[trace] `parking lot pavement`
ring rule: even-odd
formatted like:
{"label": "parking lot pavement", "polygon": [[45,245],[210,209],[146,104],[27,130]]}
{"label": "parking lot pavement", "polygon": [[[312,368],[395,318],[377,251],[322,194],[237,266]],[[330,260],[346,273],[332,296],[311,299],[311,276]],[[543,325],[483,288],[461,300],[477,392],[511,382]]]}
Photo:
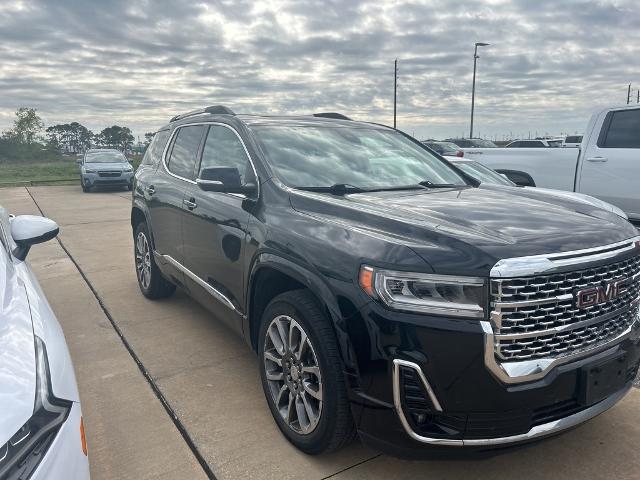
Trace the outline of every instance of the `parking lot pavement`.
{"label": "parking lot pavement", "polygon": [[56,241],[34,248],[29,258],[65,331],[75,365],[88,433],[93,478],[207,478],[207,467],[218,479],[325,478],[365,479],[444,478],[578,478],[639,478],[640,462],[636,447],[640,439],[640,390],[634,389],[622,402],[607,413],[566,435],[483,461],[433,461],[411,462],[385,457],[366,449],[358,441],[339,453],[317,457],[303,455],[286,442],[274,424],[261,391],[256,359],[244,342],[181,292],[169,299],[153,302],[145,299],[137,288],[133,264],[129,193],[120,191],[83,194],[76,186],[0,189],[0,203],[14,213],[43,213],[60,223],[62,248]]}

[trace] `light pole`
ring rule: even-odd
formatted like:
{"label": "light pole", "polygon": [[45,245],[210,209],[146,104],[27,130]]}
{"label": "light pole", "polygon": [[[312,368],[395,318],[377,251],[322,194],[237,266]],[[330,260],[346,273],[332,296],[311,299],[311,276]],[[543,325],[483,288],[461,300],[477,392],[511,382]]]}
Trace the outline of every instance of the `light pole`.
{"label": "light pole", "polygon": [[480,42],[475,43],[474,56],[473,82],[472,91],[471,119],[470,126],[470,138],[473,138],[473,122],[474,112],[475,94],[475,90],[476,70],[477,60],[479,57],[477,54],[478,47],[487,46],[491,44]]}

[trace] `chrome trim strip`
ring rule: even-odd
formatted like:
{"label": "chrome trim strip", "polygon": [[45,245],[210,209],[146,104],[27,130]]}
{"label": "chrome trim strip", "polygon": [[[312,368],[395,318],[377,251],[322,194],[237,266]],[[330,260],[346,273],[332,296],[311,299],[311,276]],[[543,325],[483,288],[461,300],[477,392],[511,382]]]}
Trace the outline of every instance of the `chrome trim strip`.
{"label": "chrome trim strip", "polygon": [[510,362],[498,363],[495,357],[494,350],[494,334],[489,320],[480,322],[485,338],[485,350],[484,354],[486,366],[498,379],[507,384],[514,384],[534,381],[545,377],[551,369],[564,364],[579,360],[583,358],[608,349],[614,346],[628,336],[637,322],[637,319],[619,335],[605,343],[569,356],[557,358],[552,357],[514,362]]}
{"label": "chrome trim strip", "polygon": [[394,386],[394,399],[395,397],[395,390],[398,390],[398,400],[400,400],[399,383],[399,371],[401,366],[407,367],[413,369],[417,373],[423,384],[435,409],[439,412],[443,411],[441,406],[431,386],[427,380],[420,366],[412,362],[400,359],[394,359],[393,364]]}
{"label": "chrome trim strip", "polygon": [[[196,122],[181,124],[174,128],[168,140],[162,155],[162,161],[161,161],[164,171],[170,175],[181,180],[192,184],[197,185],[197,182],[177,175],[170,171],[166,163],[166,158],[168,150],[178,132],[182,127],[202,125],[215,125],[224,127],[230,129],[236,136],[239,140],[248,159],[254,173],[256,180],[258,198],[260,194],[260,182],[254,162],[243,140],[235,128],[225,123],[201,121],[202,122]],[[225,194],[224,192],[215,192]],[[242,198],[246,198],[244,195]]]}
{"label": "chrome trim strip", "polygon": [[549,303],[565,301],[569,300],[573,300],[573,294],[564,294],[557,296],[544,298],[542,299],[522,301],[504,302],[493,302],[494,308],[511,308],[532,306],[541,305]]}
{"label": "chrome trim strip", "polygon": [[172,257],[168,255],[160,254],[154,251],[154,255],[171,264],[189,277],[203,288],[210,294],[219,301],[229,308],[239,313],[240,313],[228,297],[227,297],[187,268]]}
{"label": "chrome trim strip", "polygon": [[530,276],[551,272],[558,267],[563,266],[581,264],[611,258],[623,253],[640,247],[640,235],[626,240],[604,246],[553,254],[520,257],[500,260],[494,266],[491,270],[490,275],[492,278]]}
{"label": "chrome trim strip", "polygon": [[399,365],[405,365],[417,370],[423,379],[423,375],[419,366],[411,362],[395,359],[393,363],[393,384],[394,406],[405,431],[411,438],[419,442],[434,445],[462,447],[471,447],[492,446],[512,444],[529,441],[556,434],[585,422],[608,410],[624,397],[632,389],[630,385],[600,402],[572,415],[556,420],[532,427],[527,433],[503,437],[476,439],[452,439],[428,437],[417,434],[410,426],[404,414],[400,400],[399,377]]}

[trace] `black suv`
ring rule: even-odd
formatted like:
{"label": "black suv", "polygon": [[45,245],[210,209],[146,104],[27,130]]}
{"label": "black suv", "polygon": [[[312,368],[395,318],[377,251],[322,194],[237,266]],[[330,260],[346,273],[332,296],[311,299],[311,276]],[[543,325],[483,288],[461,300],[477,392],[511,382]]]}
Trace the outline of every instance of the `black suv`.
{"label": "black suv", "polygon": [[142,293],[149,298],[167,297],[178,285],[238,332],[258,355],[263,388],[274,419],[287,439],[307,453],[337,450],[357,433],[367,444],[397,454],[421,452],[429,445],[432,449],[487,449],[533,440],[568,429],[610,408],[629,391],[640,360],[640,239],[636,230],[619,216],[585,203],[508,186],[480,185],[442,157],[404,133],[378,124],[355,122],[338,114],[286,117],[236,115],[225,107],[211,107],[175,117],[157,132],[135,176],[131,222],[133,228],[137,274]]}

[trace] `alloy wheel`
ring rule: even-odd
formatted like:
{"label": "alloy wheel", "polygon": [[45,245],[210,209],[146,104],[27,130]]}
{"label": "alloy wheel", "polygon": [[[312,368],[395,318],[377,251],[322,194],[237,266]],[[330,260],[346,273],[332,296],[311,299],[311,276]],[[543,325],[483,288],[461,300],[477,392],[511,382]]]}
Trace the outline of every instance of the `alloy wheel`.
{"label": "alloy wheel", "polygon": [[146,236],[143,232],[139,232],[136,239],[136,249],[135,256],[137,276],[140,283],[145,290],[148,289],[151,279],[151,263],[149,243],[148,242]]}
{"label": "alloy wheel", "polygon": [[270,394],[275,406],[284,422],[296,433],[304,435],[311,434],[318,424],[322,413],[323,398],[321,373],[315,352],[308,336],[302,326],[291,317],[286,315],[280,315],[273,319],[268,327],[264,341],[263,363]]}

